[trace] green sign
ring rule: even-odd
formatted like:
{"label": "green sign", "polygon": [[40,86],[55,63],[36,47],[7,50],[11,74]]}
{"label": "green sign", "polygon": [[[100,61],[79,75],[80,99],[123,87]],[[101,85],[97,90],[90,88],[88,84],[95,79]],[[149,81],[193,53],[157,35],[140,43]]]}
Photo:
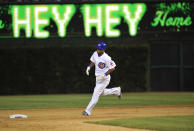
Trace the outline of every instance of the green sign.
{"label": "green sign", "polygon": [[99,37],[104,35],[107,37],[119,37],[120,35],[120,31],[119,29],[115,29],[115,26],[117,26],[121,24],[121,18],[123,18],[127,24],[128,26],[129,35],[131,36],[135,36],[137,33],[137,31],[138,25],[141,20],[143,16],[146,11],[146,5],[144,4],[118,4],[96,5],[92,5],[86,4],[88,5],[84,5],[80,8],[82,9],[83,20],[84,22],[85,36],[90,37],[91,35],[92,26],[93,27],[95,27],[97,32],[97,36],[99,36]]}
{"label": "green sign", "polygon": [[1,39],[6,35],[15,38],[42,38],[57,37],[62,38],[69,37],[77,35],[84,37],[100,37],[117,38],[123,35],[127,37],[133,37],[137,36],[139,31],[143,32],[150,31],[154,32],[158,30],[181,31],[193,30],[193,20],[192,7],[191,3],[181,2],[176,3],[167,3],[169,4],[161,3],[154,4],[138,3],[128,3],[106,4],[60,4],[50,5],[52,4],[44,5],[0,5],[0,29]]}
{"label": "green sign", "polygon": [[1,19],[0,22],[0,29],[3,29],[4,27],[4,25]]}
{"label": "green sign", "polygon": [[[128,25],[129,31],[129,35],[134,36],[137,34],[137,29],[138,25],[144,14],[146,10],[146,4],[110,4],[104,5],[106,4],[93,5],[87,4],[80,7],[83,16],[84,26],[84,32],[86,37],[91,37],[91,32],[93,27],[96,28],[96,32],[99,37],[104,35],[107,37],[120,37],[120,30],[113,28],[121,23],[121,17],[123,17]],[[49,32],[44,30],[44,27],[48,26],[50,22],[49,21],[51,18],[55,22],[57,26],[58,36],[61,37],[65,37],[67,28],[68,25],[76,11],[75,5],[33,5],[29,6],[12,6],[12,10],[13,30],[13,34],[16,38],[20,37],[20,30],[23,29],[25,30],[26,37],[31,38],[34,31],[34,37],[39,38],[45,38],[49,37]]]}
{"label": "green sign", "polygon": [[67,26],[75,12],[75,6],[73,5],[34,5],[28,6],[30,5],[24,6],[19,6],[15,5],[17,6],[12,6],[12,10],[13,30],[13,34],[16,38],[20,37],[20,30],[23,29],[25,30],[26,37],[28,38],[32,37],[32,32],[34,33],[34,37],[37,38],[46,38],[50,36],[48,31],[44,30],[44,27],[48,26],[50,23],[50,21],[48,20],[53,19],[56,23],[59,37],[65,37],[66,33],[66,30]]}
{"label": "green sign", "polygon": [[[151,23],[153,27],[160,26],[168,26],[166,27],[170,26],[174,26],[178,27],[183,26],[190,26],[192,23],[192,19],[190,15],[191,7],[190,9],[189,3],[182,3],[178,2],[180,3],[174,3],[169,5],[163,4],[165,3],[160,4],[160,6],[158,10],[156,12],[156,17],[154,18],[154,22]],[[184,14],[181,16],[177,16],[173,14],[177,13],[179,12]]]}

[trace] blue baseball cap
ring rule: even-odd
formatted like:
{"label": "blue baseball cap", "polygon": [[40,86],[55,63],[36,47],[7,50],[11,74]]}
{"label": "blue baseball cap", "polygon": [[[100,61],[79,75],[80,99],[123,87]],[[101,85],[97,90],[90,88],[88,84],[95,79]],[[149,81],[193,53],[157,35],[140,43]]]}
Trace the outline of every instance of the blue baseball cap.
{"label": "blue baseball cap", "polygon": [[95,47],[100,50],[106,49],[106,44],[103,42],[102,42],[98,43],[99,44]]}

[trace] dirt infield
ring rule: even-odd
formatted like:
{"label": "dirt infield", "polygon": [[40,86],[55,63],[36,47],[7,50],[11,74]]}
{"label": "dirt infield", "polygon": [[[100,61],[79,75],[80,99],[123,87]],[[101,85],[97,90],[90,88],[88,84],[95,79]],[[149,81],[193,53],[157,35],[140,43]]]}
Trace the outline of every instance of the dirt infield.
{"label": "dirt infield", "polygon": [[[84,109],[82,108],[76,108],[54,109],[47,109],[25,110],[1,110],[0,113],[0,130],[3,131],[58,131],[145,131],[147,130],[136,129],[132,129],[120,127],[108,126],[91,124],[83,123],[86,121],[95,121],[115,119],[119,118],[140,117],[145,116],[143,117],[156,116],[161,116],[184,115],[194,115],[194,106],[148,106],[144,107],[115,107],[99,108],[95,108],[93,112],[92,116],[88,117],[82,116],[81,113]],[[24,114],[28,115],[28,119],[9,119],[8,116],[12,114]]]}

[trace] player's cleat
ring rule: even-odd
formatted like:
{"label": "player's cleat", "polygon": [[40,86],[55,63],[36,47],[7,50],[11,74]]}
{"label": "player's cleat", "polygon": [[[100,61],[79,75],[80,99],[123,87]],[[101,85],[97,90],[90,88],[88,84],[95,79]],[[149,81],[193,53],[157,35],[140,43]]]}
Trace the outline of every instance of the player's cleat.
{"label": "player's cleat", "polygon": [[120,89],[120,95],[119,93],[118,97],[120,100],[122,97],[121,87],[119,87]]}
{"label": "player's cleat", "polygon": [[84,112],[83,110],[82,115],[86,116],[90,116],[89,115],[85,110]]}
{"label": "player's cleat", "polygon": [[122,98],[122,94],[121,93],[118,97],[120,100]]}

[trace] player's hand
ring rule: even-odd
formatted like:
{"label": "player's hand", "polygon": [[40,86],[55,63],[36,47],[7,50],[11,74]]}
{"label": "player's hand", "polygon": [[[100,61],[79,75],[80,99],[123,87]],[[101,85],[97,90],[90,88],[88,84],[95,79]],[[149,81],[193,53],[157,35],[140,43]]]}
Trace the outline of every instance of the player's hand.
{"label": "player's hand", "polygon": [[89,71],[90,73],[91,66],[88,66],[86,70],[86,75],[89,76]]}

